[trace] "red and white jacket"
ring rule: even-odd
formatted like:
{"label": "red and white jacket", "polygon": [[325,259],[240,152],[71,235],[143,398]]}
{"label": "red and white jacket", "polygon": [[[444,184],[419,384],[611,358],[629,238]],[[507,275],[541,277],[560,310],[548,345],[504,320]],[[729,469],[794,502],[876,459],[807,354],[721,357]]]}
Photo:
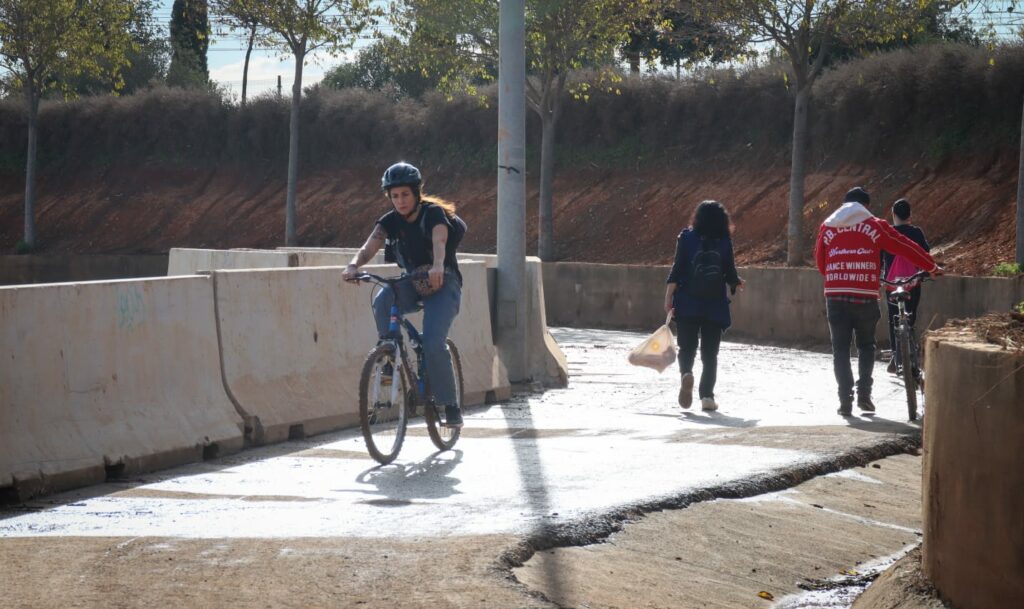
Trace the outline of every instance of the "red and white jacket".
{"label": "red and white jacket", "polygon": [[869,210],[859,203],[846,202],[825,220],[820,228],[815,249],[815,256],[818,269],[825,279],[824,296],[852,296],[878,299],[879,293],[881,268],[880,251],[884,250],[904,257],[917,266],[932,273],[938,268],[933,258],[915,243],[901,234],[885,221],[873,216]]}

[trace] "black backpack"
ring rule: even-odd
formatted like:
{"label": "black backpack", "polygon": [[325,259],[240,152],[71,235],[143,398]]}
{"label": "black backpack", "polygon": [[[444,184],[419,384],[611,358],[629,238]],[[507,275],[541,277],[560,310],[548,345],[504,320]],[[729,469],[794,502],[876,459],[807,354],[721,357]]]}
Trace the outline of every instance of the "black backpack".
{"label": "black backpack", "polygon": [[[445,213],[450,225],[448,241],[452,244],[453,248],[457,250],[469,227],[462,218],[456,214],[449,216]],[[405,266],[400,259],[402,254],[398,251],[397,243],[391,239],[386,240],[384,256],[385,262],[392,263],[399,263],[404,269]],[[420,215],[419,225],[421,232],[425,238],[430,238],[426,229],[426,218],[428,209],[433,204],[425,203]]]}
{"label": "black backpack", "polygon": [[690,264],[689,280],[687,284],[687,293],[693,297],[703,299],[720,299],[724,295],[725,285],[725,279],[722,256],[718,249],[718,240],[712,239],[701,239],[700,247]]}

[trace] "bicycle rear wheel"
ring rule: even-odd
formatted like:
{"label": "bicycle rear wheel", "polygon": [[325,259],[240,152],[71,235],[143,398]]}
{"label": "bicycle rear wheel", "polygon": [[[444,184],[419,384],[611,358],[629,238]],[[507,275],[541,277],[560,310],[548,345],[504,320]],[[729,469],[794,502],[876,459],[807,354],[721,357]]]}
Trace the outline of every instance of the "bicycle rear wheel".
{"label": "bicycle rear wheel", "polygon": [[[449,450],[454,447],[461,434],[461,428],[453,428],[443,425],[440,419],[435,405],[427,405],[424,410],[424,415],[427,425],[429,436],[436,447],[440,450]],[[455,380],[456,402],[461,411],[463,407],[464,383],[462,372],[461,360],[458,350],[453,342],[448,338],[447,345],[452,363]]]}
{"label": "bicycle rear wheel", "polygon": [[[395,345],[385,343],[374,348],[366,358],[360,380],[360,425],[369,455],[381,464],[388,464],[396,458],[400,451],[405,437],[407,422],[407,412],[406,403],[407,389],[404,377],[397,369]],[[386,377],[389,370],[391,375],[391,384],[386,384]],[[392,390],[392,386],[398,387],[397,396]]]}
{"label": "bicycle rear wheel", "polygon": [[914,373],[914,363],[916,360],[911,349],[910,328],[904,326],[899,329],[899,345],[901,358],[902,374],[903,381],[907,398],[908,416],[910,421],[915,421],[917,418],[917,380]]}

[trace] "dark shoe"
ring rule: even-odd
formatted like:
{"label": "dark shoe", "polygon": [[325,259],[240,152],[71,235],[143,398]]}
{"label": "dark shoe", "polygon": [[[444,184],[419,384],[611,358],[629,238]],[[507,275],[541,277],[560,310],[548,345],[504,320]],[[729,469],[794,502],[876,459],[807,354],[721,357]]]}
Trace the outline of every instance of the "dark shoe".
{"label": "dark shoe", "polygon": [[850,402],[843,401],[836,413],[844,417],[848,417],[852,416],[852,401]]}
{"label": "dark shoe", "polygon": [[679,404],[683,409],[687,409],[691,407],[693,396],[692,392],[694,381],[693,373],[685,373],[682,377],[681,382],[681,386],[678,400]]}
{"label": "dark shoe", "polygon": [[445,405],[445,426],[452,428],[461,428],[463,425],[463,420],[460,408],[456,405]]}
{"label": "dark shoe", "polygon": [[872,401],[870,397],[859,397],[857,403],[859,409],[865,412],[875,412],[875,406]]}
{"label": "dark shoe", "polygon": [[891,374],[896,374],[898,369],[896,362],[894,357],[891,358],[886,370]]}

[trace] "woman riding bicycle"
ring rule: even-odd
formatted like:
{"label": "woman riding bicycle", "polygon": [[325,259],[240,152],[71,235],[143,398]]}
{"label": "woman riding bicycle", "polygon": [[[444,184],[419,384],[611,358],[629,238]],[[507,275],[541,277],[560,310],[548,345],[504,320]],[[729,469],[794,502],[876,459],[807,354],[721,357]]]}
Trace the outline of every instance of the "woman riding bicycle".
{"label": "woman riding bicycle", "polygon": [[457,239],[452,237],[461,221],[455,214],[454,204],[435,197],[424,196],[421,191],[423,181],[419,169],[402,161],[389,167],[382,177],[382,190],[394,208],[377,220],[371,234],[343,273],[343,280],[354,281],[359,268],[370,261],[385,244],[394,251],[396,261],[410,277],[409,281],[399,285],[397,292],[388,287],[381,290],[372,302],[379,337],[388,333],[391,306],[396,301],[402,312],[409,313],[424,308],[422,345],[426,361],[426,370],[435,402],[445,407],[445,424],[450,427],[461,427],[462,416],[457,403],[453,367],[446,346],[447,334],[460,308],[462,279],[456,259]]}

